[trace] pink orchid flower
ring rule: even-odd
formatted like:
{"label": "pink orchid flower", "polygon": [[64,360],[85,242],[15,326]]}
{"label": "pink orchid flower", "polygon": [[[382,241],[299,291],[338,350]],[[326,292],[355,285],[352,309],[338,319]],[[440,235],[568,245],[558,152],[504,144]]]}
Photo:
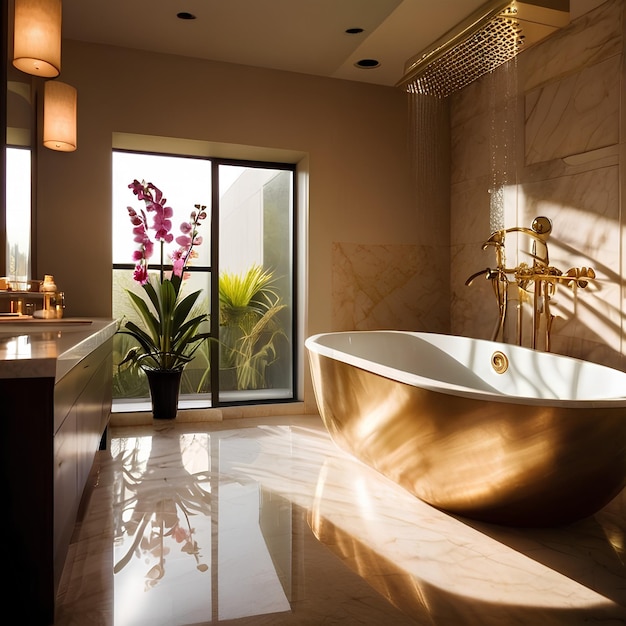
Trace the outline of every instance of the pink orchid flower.
{"label": "pink orchid flower", "polygon": [[[136,263],[133,279],[143,285],[148,281],[148,261],[152,256],[154,249],[154,242],[170,243],[174,240],[174,236],[171,232],[172,226],[173,209],[166,205],[166,201],[161,190],[152,183],[139,182],[136,178],[128,186],[140,201],[145,201],[145,210],[153,215],[152,227],[148,226],[147,216],[144,210],[137,211],[131,207],[127,207],[133,230],[133,239],[139,246],[133,253],[132,259]],[[176,238],[176,243],[181,247],[171,255],[172,267],[172,275],[184,278],[184,271],[188,261],[197,256],[193,250],[194,246],[201,246],[202,238],[196,233],[200,222],[207,217],[205,205],[195,205],[195,210],[191,212],[190,221],[183,222],[180,226],[181,235]],[[150,238],[149,230],[154,231],[154,241]],[[163,267],[161,267],[161,275],[164,276]]]}

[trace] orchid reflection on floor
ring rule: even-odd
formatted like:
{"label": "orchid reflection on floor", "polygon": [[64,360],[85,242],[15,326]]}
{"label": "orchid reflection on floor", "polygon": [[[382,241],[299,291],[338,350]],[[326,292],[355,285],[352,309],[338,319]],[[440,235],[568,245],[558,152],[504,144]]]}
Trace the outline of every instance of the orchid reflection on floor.
{"label": "orchid reflection on floor", "polygon": [[614,625],[626,622],[626,497],[624,493],[595,516],[570,527],[546,530],[507,529],[461,520],[433,509],[335,447],[317,417],[256,418],[189,424],[178,422],[145,427],[111,428],[109,451],[99,453],[92,494],[75,534],[61,584],[56,624],[113,626],[227,624],[387,624],[472,625],[535,624],[565,626],[600,621]]}

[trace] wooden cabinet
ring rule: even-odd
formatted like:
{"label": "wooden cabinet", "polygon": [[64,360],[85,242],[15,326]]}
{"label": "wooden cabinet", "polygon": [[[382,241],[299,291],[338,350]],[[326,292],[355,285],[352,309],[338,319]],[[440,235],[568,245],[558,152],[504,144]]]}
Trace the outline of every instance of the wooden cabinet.
{"label": "wooden cabinet", "polygon": [[55,597],[84,488],[110,414],[112,377],[112,338],[109,338],[83,359],[55,384],[54,378],[0,378],[0,435],[2,478],[8,500],[6,535],[9,551],[9,597],[23,624],[53,624]]}

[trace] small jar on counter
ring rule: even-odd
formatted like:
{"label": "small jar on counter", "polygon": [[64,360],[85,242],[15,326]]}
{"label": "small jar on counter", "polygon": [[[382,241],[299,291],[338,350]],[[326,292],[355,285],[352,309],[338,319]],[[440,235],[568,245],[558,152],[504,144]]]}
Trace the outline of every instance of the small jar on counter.
{"label": "small jar on counter", "polygon": [[55,295],[57,288],[53,275],[45,275],[41,290],[44,292],[44,304],[43,311],[44,309],[43,317],[47,319],[51,318],[55,318],[57,314],[55,302]]}

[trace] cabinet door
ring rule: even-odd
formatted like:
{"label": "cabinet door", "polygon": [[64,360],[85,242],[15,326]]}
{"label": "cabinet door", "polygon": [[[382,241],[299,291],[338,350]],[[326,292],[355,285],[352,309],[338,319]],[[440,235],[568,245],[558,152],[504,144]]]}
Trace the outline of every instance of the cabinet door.
{"label": "cabinet door", "polygon": [[108,421],[111,405],[112,365],[111,358],[106,358],[95,367],[95,371],[77,401],[76,405],[78,412],[77,428],[78,444],[78,482],[81,492],[88,479],[93,463],[95,455],[99,448],[101,437]]}
{"label": "cabinet door", "polygon": [[[77,479],[76,462],[78,444],[77,439],[77,409],[73,406],[54,438],[54,546],[55,570],[62,569],[63,561],[67,547],[71,538],[77,514],[79,498],[79,492]],[[60,571],[56,572],[60,576]],[[55,580],[59,579],[55,575]]]}

